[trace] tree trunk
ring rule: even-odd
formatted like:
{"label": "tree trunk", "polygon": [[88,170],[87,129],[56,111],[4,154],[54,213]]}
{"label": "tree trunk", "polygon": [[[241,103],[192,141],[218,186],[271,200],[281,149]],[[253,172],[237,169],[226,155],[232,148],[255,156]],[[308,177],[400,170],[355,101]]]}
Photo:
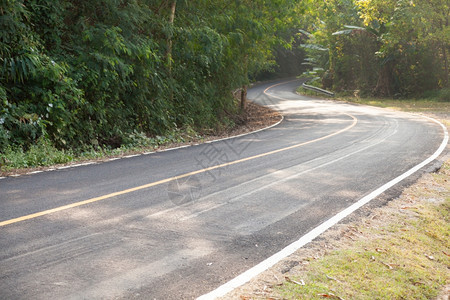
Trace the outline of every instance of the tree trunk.
{"label": "tree trunk", "polygon": [[[240,108],[241,112],[245,111],[246,107],[247,95],[247,85],[243,85],[242,87],[241,94]],[[248,79],[248,55],[245,55],[244,58],[244,67],[245,75]]]}
{"label": "tree trunk", "polygon": [[[172,36],[170,35],[167,40],[167,51],[166,55],[167,63],[168,76],[170,80],[170,85],[172,82],[172,77],[173,79],[172,72],[172,44],[173,44],[172,40]],[[169,23],[172,28],[173,26],[175,16],[176,6],[176,0],[173,0],[171,4],[170,14],[169,19]],[[172,103],[174,96],[173,89],[170,89],[169,99]]]}
{"label": "tree trunk", "polygon": [[391,96],[391,81],[392,75],[391,73],[392,71],[389,63],[385,63],[379,72],[379,74],[377,84],[375,88],[375,92],[377,95],[384,96]]}
{"label": "tree trunk", "polygon": [[[167,40],[167,51],[166,55],[169,72],[171,72],[172,62],[172,38],[170,35]],[[171,6],[170,14],[169,19],[169,24],[172,26],[174,22],[176,7],[176,0],[173,0]]]}
{"label": "tree trunk", "polygon": [[442,43],[442,48],[444,63],[444,68],[445,72],[444,76],[444,87],[447,87],[449,82],[449,77],[448,62],[446,49],[447,45],[444,43]]}
{"label": "tree trunk", "polygon": [[246,109],[247,93],[247,85],[243,85],[245,86],[242,86],[241,94],[240,105],[240,110],[243,111]]}

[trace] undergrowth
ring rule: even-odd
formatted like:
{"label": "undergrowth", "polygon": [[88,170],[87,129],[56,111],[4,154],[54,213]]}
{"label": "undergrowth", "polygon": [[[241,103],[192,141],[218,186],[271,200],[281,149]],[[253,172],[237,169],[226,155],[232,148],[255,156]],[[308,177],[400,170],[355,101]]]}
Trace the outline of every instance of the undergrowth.
{"label": "undergrowth", "polygon": [[95,146],[83,147],[78,149],[72,150],[57,149],[48,139],[40,138],[36,143],[31,145],[28,150],[24,150],[20,147],[8,147],[0,157],[0,171],[5,172],[20,169],[43,167],[82,161],[100,159],[107,157],[118,156],[134,153],[153,151],[161,147],[175,144],[188,142],[194,140],[201,140],[202,136],[189,126],[183,130],[178,129],[164,136],[149,137],[140,132],[135,132],[125,137],[121,146],[116,148]]}

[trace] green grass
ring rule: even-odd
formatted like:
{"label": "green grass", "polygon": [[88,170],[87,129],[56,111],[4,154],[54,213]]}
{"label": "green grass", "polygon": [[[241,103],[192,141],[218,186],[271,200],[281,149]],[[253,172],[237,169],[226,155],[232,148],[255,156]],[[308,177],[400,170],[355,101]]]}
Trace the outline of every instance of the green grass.
{"label": "green grass", "polygon": [[26,151],[20,148],[7,148],[5,152],[1,154],[0,167],[0,171],[6,172],[13,169],[46,166],[57,164],[63,164],[71,162],[74,158],[74,154],[70,151],[59,150],[54,147],[47,141],[41,138],[37,143],[33,145]]}
{"label": "green grass", "polygon": [[[325,295],[339,299],[408,299],[433,299],[440,293],[442,286],[449,283],[450,277],[448,270],[450,263],[450,188],[448,183],[450,179],[450,166],[447,162],[442,168],[440,172],[433,175],[433,186],[438,188],[429,188],[425,186],[418,186],[413,189],[414,193],[407,196],[420,200],[415,202],[412,207],[390,211],[388,217],[390,221],[382,226],[375,227],[359,226],[360,238],[337,250],[331,252],[320,259],[310,261],[309,265],[299,274],[294,274],[291,278],[298,281],[303,280],[305,285],[301,286],[287,281],[275,291],[276,295],[286,299],[323,299]],[[442,199],[441,205],[425,201],[422,199]]]}
{"label": "green grass", "polygon": [[192,141],[200,141],[204,138],[190,128],[183,130],[177,130],[165,136],[148,137],[141,133],[135,133],[131,134],[124,140],[124,144],[121,147],[112,149],[107,147],[92,147],[75,150],[61,150],[56,148],[47,140],[43,138],[39,139],[36,144],[32,145],[29,149],[25,151],[21,148],[8,148],[0,155],[0,173],[5,173],[34,168],[45,167],[83,161],[104,159],[104,158],[121,156],[130,154],[146,152],[179,144]]}
{"label": "green grass", "polygon": [[404,99],[372,98],[367,98],[347,97],[349,96],[342,97],[337,97],[338,100],[354,103],[369,105],[385,108],[393,109],[402,111],[411,112],[431,113],[450,114],[450,101],[446,101],[446,102],[434,99]]}

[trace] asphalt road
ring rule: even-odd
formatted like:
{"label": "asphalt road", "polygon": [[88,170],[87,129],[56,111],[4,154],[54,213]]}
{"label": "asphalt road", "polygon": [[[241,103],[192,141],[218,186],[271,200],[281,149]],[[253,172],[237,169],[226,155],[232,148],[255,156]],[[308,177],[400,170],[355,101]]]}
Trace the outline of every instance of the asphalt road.
{"label": "asphalt road", "polygon": [[207,293],[281,249],[313,228],[385,183],[426,159],[437,150],[444,137],[440,126],[424,118],[379,109],[314,99],[296,95],[294,91],[299,82],[295,81],[273,86],[264,93],[271,84],[260,85],[250,90],[248,96],[257,102],[272,106],[283,112],[285,120],[274,128],[234,139],[92,165],[0,180],[0,299],[189,299]]}

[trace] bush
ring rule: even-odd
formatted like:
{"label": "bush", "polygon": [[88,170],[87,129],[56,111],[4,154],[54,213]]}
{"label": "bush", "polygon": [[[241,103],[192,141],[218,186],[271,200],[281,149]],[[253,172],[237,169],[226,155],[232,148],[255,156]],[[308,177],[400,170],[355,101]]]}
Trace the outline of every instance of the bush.
{"label": "bush", "polygon": [[48,166],[56,164],[63,164],[71,162],[73,159],[73,153],[62,150],[59,150],[52,146],[50,141],[44,138],[40,138],[36,144],[31,145],[27,151],[25,151],[20,147],[15,147],[7,146],[2,157],[1,171],[7,171],[12,169],[43,166]]}

